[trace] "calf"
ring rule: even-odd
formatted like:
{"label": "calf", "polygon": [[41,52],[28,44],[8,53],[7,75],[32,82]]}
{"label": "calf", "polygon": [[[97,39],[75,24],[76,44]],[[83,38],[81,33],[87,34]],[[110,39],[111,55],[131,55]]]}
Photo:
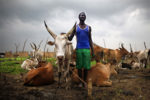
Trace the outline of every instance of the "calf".
{"label": "calf", "polygon": [[[88,73],[87,80],[92,79],[92,84],[96,85],[97,86],[111,86],[112,85],[112,81],[110,79],[110,75],[113,74],[117,74],[117,73],[114,68],[114,67],[109,64],[105,64],[105,65],[101,63],[98,63],[90,69]],[[79,83],[79,80],[77,76],[76,77],[77,73],[77,69],[75,69],[72,75],[72,81],[76,83]]]}
{"label": "calf", "polygon": [[54,82],[53,69],[53,67],[51,63],[46,63],[48,64],[43,64],[45,65],[38,68],[30,70],[26,75],[24,79],[24,85],[29,85],[36,86],[50,84]]}

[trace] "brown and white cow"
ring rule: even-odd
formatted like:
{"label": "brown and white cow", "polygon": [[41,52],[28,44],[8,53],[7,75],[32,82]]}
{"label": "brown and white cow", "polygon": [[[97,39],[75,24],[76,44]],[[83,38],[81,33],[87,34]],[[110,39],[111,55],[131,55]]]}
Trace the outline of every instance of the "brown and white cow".
{"label": "brown and white cow", "polygon": [[124,47],[122,43],[121,48],[113,50],[114,49],[104,48],[102,47],[95,44],[94,43],[93,49],[94,47],[94,54],[97,56],[95,58],[98,63],[101,59],[102,60],[106,62],[110,62],[111,64],[115,64],[120,62],[122,59],[123,57],[124,59],[125,55],[127,55],[129,53]]}
{"label": "brown and white cow", "polygon": [[26,75],[24,79],[24,85],[29,85],[36,86],[50,84],[54,82],[53,67],[51,63],[44,63],[46,64],[41,64],[43,65],[38,68],[30,70]]}
{"label": "brown and white cow", "polygon": [[54,39],[54,42],[48,42],[48,44],[53,45],[55,45],[55,48],[54,49],[57,61],[56,61],[58,65],[58,76],[59,78],[58,83],[60,86],[60,80],[62,72],[66,82],[68,81],[69,73],[69,66],[71,61],[71,57],[73,49],[72,43],[68,40],[68,38],[69,34],[73,32],[75,28],[76,24],[76,22],[73,27],[69,32],[65,34],[66,33],[62,33],[58,35],[54,34],[48,27],[45,21],[44,20],[45,26],[47,30]]}
{"label": "brown and white cow", "polygon": [[[106,64],[103,64],[99,62],[94,66],[92,66],[92,67],[88,72],[87,80],[92,79],[92,84],[98,86],[110,86],[112,85],[112,81],[110,79],[111,74],[115,74],[116,75],[117,73],[114,68],[114,66],[111,66],[110,63]],[[72,81],[76,83],[79,83],[80,81],[77,76],[77,70],[76,68],[73,72],[72,77]]]}

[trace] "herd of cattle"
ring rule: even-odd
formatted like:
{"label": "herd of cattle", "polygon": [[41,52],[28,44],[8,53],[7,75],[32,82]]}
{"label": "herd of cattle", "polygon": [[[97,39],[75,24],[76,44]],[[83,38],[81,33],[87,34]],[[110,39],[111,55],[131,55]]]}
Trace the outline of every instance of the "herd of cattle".
{"label": "herd of cattle", "polygon": [[[89,74],[88,75],[87,80],[92,79],[92,83],[97,86],[110,86],[112,85],[112,81],[110,79],[111,74],[117,74],[116,70],[114,69],[118,68],[122,68],[137,69],[146,68],[147,64],[149,63],[150,57],[150,49],[147,49],[142,51],[134,52],[130,52],[124,48],[123,43],[120,48],[115,50],[101,47],[102,46],[96,45],[94,42],[94,53],[95,55],[94,60],[96,61],[96,65],[92,66],[88,73],[91,73]],[[67,85],[71,80],[71,82],[78,83],[82,80],[78,77],[77,70],[75,67],[71,67],[71,65],[75,65],[75,58],[76,60],[75,50],[73,50],[73,48],[72,44],[68,39],[69,34],[73,31],[76,25],[76,22],[75,24],[71,30],[67,33],[62,33],[59,35],[57,35],[50,30],[47,25],[45,21],[44,23],[47,30],[54,39],[54,42],[50,41],[47,43],[50,45],[55,45],[54,52],[55,50],[56,61],[58,72],[58,86],[60,86],[63,79]],[[40,51],[36,46],[35,44],[30,44],[34,51],[33,56],[33,57],[24,61],[21,66],[23,68],[29,70],[27,74],[25,75],[24,80],[24,85],[32,85],[36,86],[39,85],[50,84],[54,82],[54,76],[53,65],[49,62],[47,63],[42,61],[42,57],[43,55]]]}

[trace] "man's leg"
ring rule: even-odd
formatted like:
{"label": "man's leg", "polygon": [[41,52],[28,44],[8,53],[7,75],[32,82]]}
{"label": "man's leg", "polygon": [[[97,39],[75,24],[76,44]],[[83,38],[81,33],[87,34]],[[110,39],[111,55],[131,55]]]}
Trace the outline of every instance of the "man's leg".
{"label": "man's leg", "polygon": [[84,69],[84,79],[85,83],[87,80],[88,70],[86,69]]}
{"label": "man's leg", "polygon": [[84,52],[84,62],[83,60],[84,66],[84,81],[87,81],[88,70],[90,70],[91,66],[91,60],[90,49],[85,49]]}
{"label": "man's leg", "polygon": [[[82,53],[82,49],[78,49],[77,51],[76,49],[76,67],[78,70],[78,75],[82,80],[82,70],[83,63],[83,59],[82,55],[83,57]],[[79,87],[82,87],[82,82],[80,80]]]}

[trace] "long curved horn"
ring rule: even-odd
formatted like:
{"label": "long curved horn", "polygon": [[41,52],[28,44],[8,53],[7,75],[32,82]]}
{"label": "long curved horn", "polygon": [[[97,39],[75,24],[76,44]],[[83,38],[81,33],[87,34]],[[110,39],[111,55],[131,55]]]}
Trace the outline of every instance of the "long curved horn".
{"label": "long curved horn", "polygon": [[35,49],[36,51],[37,49],[37,47],[35,43],[31,43],[34,45]]}
{"label": "long curved horn", "polygon": [[33,48],[31,49],[36,49],[34,47],[30,42],[30,46]]}
{"label": "long curved horn", "polygon": [[45,26],[47,30],[54,39],[56,38],[56,36],[48,27],[45,21],[44,22]]}
{"label": "long curved horn", "polygon": [[75,22],[74,26],[72,28],[66,35],[69,36],[76,28],[76,23],[78,22]]}
{"label": "long curved horn", "polygon": [[44,41],[42,40],[41,40],[38,46],[38,51],[40,47],[42,42]]}

